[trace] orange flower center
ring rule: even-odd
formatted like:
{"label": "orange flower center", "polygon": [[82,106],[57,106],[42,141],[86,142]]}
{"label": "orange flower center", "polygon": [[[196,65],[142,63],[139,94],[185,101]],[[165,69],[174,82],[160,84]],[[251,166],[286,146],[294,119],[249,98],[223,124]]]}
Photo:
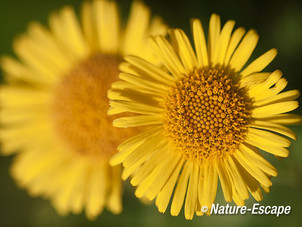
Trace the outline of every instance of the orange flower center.
{"label": "orange flower center", "polygon": [[119,71],[118,66],[121,60],[118,56],[113,56],[97,54],[80,63],[64,76],[62,80],[56,88],[54,98],[52,109],[55,129],[60,139],[73,151],[79,154],[105,157],[109,158],[117,152],[116,148],[119,143],[130,136],[132,131],[119,129],[112,126],[112,122],[115,117],[106,115],[109,107],[109,101],[107,97],[107,91],[113,82],[117,80]]}
{"label": "orange flower center", "polygon": [[182,151],[185,158],[188,159],[201,161],[205,159],[217,158],[233,152],[244,139],[247,133],[247,125],[251,116],[249,109],[250,103],[249,99],[245,96],[245,92],[234,83],[230,76],[221,71],[215,69],[205,70],[195,70],[194,72],[178,81],[174,87],[172,87],[170,92],[166,99],[164,107],[165,111],[165,127],[170,138],[178,148]]}

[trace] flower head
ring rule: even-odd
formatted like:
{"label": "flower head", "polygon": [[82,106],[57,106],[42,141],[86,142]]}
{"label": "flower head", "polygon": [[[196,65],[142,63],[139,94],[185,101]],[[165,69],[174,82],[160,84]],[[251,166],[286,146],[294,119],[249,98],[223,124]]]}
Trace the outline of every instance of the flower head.
{"label": "flower head", "polygon": [[19,184],[35,196],[40,195],[50,199],[58,211],[62,214],[70,212],[78,213],[84,210],[89,218],[95,218],[106,207],[114,213],[119,213],[121,209],[121,195],[120,166],[110,168],[108,160],[116,153],[116,146],[138,130],[125,130],[117,129],[112,126],[113,117],[107,115],[109,104],[107,96],[107,91],[113,81],[118,79],[118,65],[125,54],[134,54],[146,58],[153,62],[157,61],[147,44],[147,38],[149,34],[166,34],[166,27],[157,16],[151,20],[149,9],[138,0],[133,3],[128,21],[125,27],[121,26],[117,5],[114,1],[100,0],[83,3],[80,25],[72,7],[66,7],[49,17],[50,30],[36,23],[30,25],[27,33],[20,36],[14,43],[14,48],[19,60],[15,60],[9,57],[4,57],[0,63],[6,75],[7,83],[1,86],[0,96],[1,106],[1,129],[2,154],[10,154],[19,151],[13,165],[12,174]]}
{"label": "flower head", "polygon": [[247,65],[247,63],[258,41],[258,34],[253,29],[247,32],[242,28],[238,28],[233,32],[235,21],[229,21],[220,29],[220,17],[215,14],[211,16],[207,43],[200,20],[192,20],[192,27],[195,52],[186,34],[178,28],[170,31],[171,42],[160,35],[149,40],[163,67],[161,68],[137,56],[129,56],[125,58],[126,62],[122,63],[120,77],[123,81],[114,83],[108,93],[110,104],[109,114],[129,112],[137,115],[121,117],[113,121],[114,126],[123,128],[143,126],[150,127],[143,132],[125,141],[118,147],[119,151],[111,160],[111,165],[123,163],[124,168],[122,176],[125,179],[131,176],[131,184],[137,187],[135,194],[139,197],[145,196],[151,200],[157,198],[155,202],[160,212],[165,212],[171,198],[171,215],[178,215],[183,205],[186,219],[192,219],[195,213],[202,216],[201,207],[206,206],[210,208],[215,199],[219,178],[225,200],[229,202],[233,201],[238,205],[242,206],[250,193],[257,201],[262,200],[262,189],[267,193],[272,185],[271,176],[277,176],[277,170],[263,158],[258,148],[279,157],[287,157],[291,141],[283,136],[295,139],[295,133],[283,125],[301,123],[301,116],[286,113],[298,108],[298,102],[294,100],[300,95],[298,90],[282,92],[287,83],[279,70],[271,72],[261,72],[275,57],[277,53],[276,49],[271,49]]}

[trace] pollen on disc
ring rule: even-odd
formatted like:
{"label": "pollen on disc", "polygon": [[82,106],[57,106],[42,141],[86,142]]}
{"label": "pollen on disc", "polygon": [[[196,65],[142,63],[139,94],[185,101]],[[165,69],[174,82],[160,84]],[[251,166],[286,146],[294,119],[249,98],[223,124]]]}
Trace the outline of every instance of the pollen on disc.
{"label": "pollen on disc", "polygon": [[232,153],[244,139],[247,133],[247,126],[251,116],[249,111],[250,101],[244,94],[244,91],[231,81],[230,76],[222,71],[210,69],[206,71],[202,70],[197,70],[177,82],[166,98],[164,105],[164,125],[168,135],[183,154],[184,158],[199,161],[214,158],[221,157],[228,153]]}
{"label": "pollen on disc", "polygon": [[109,105],[109,101],[107,97],[107,91],[110,87],[112,82],[117,81],[119,72],[118,67],[121,59],[117,56],[99,54],[93,56],[86,60],[77,64],[71,71],[64,76],[62,80],[56,88],[52,109],[52,113],[54,121],[54,125],[58,136],[71,150],[79,154],[97,156],[110,157],[116,153],[116,148],[119,143],[131,135],[131,129],[127,130],[118,129],[112,126],[113,117],[107,115]]}

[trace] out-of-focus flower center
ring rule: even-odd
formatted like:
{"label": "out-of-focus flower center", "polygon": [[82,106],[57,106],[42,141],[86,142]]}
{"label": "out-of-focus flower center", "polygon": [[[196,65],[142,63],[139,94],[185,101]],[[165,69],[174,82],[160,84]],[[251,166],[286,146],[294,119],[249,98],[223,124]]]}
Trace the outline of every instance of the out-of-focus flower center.
{"label": "out-of-focus flower center", "polygon": [[233,152],[244,139],[247,133],[247,127],[250,117],[249,107],[250,103],[249,99],[244,95],[245,92],[236,85],[229,76],[222,71],[214,69],[208,70],[196,70],[187,76],[185,76],[172,87],[170,92],[166,99],[164,106],[165,112],[165,117],[164,124],[170,138],[177,147],[182,151],[185,158],[192,160],[201,161],[205,159],[217,158]]}
{"label": "out-of-focus flower center", "polygon": [[118,80],[118,65],[121,59],[117,56],[113,56],[97,54],[78,64],[68,73],[64,76],[60,84],[56,87],[52,109],[54,124],[57,134],[61,140],[72,150],[79,154],[88,155],[95,157],[100,156],[109,158],[116,153],[116,146],[128,136],[129,131],[116,128],[112,126],[113,117],[107,115],[109,104],[107,96],[107,92],[112,82]]}

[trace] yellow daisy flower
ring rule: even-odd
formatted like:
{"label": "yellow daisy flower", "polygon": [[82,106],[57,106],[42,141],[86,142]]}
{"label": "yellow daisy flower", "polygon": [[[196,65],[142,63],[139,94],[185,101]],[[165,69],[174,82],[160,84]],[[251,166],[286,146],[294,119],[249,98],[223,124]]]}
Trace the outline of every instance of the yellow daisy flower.
{"label": "yellow daisy flower", "polygon": [[65,7],[57,13],[53,13],[49,18],[50,30],[37,23],[30,24],[28,32],[20,36],[14,43],[14,49],[20,60],[15,60],[9,57],[2,58],[1,65],[6,76],[7,83],[1,86],[0,96],[1,110],[1,129],[2,154],[12,154],[20,150],[13,165],[11,173],[21,187],[26,188],[31,195],[49,198],[60,214],[65,214],[69,212],[78,213],[84,209],[88,218],[93,219],[106,207],[115,214],[121,212],[121,166],[109,167],[109,158],[117,153],[116,147],[122,140],[127,138],[138,130],[123,130],[112,127],[113,118],[106,115],[109,107],[107,92],[112,82],[118,79],[118,65],[125,54],[133,54],[144,57],[155,63],[157,60],[147,45],[147,38],[149,34],[155,35],[160,34],[165,35],[166,27],[159,17],[150,18],[150,10],[138,0],[133,3],[128,21],[125,27],[120,25],[120,18],[116,1],[97,0],[90,2],[84,2],[81,11],[81,23],[79,23],[74,11],[71,7]]}
{"label": "yellow daisy flower", "polygon": [[145,131],[123,142],[118,148],[119,152],[111,160],[112,165],[123,163],[124,168],[122,176],[124,180],[131,175],[131,184],[138,187],[135,193],[137,197],[145,196],[150,200],[154,199],[159,211],[165,213],[171,197],[171,215],[177,216],[184,205],[185,219],[192,219],[195,213],[202,216],[201,207],[210,208],[215,199],[219,177],[225,200],[229,202],[233,201],[242,207],[250,192],[257,201],[262,200],[262,189],[267,193],[272,183],[270,178],[277,175],[277,170],[263,158],[257,147],[278,157],[287,157],[290,141],[281,135],[296,139],[295,133],[283,125],[301,123],[301,116],[285,113],[298,108],[298,102],[294,100],[300,95],[298,90],[282,92],[287,83],[279,70],[272,73],[262,71],[275,57],[277,53],[276,49],[271,49],[249,64],[246,64],[256,46],[258,39],[257,33],[253,30],[247,32],[241,27],[232,32],[236,22],[228,21],[221,30],[219,15],[211,15],[207,44],[201,23],[197,18],[192,21],[193,38],[195,47],[194,51],[188,38],[182,30],[174,29],[170,31],[171,42],[161,36],[150,39],[153,48],[164,68],[160,68],[142,58],[135,56],[125,57],[126,62],[121,64],[120,78],[124,81],[113,83],[107,95],[111,100],[109,114],[128,112],[135,113],[135,116],[120,117],[113,122],[114,126],[122,128],[126,127],[149,126]]}

